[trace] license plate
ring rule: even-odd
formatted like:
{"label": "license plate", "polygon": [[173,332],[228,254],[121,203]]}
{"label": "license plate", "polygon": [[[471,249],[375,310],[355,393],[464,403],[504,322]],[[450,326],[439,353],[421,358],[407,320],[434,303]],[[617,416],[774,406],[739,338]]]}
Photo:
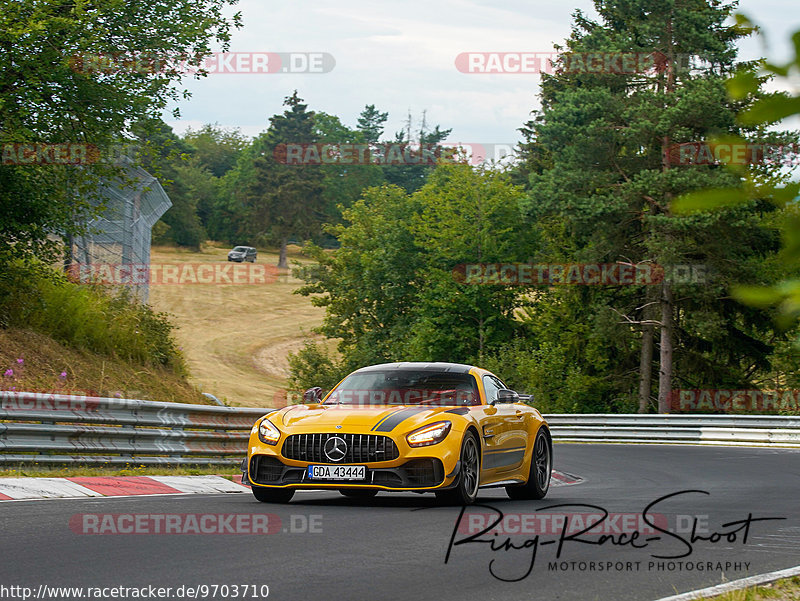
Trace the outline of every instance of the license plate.
{"label": "license plate", "polygon": [[366,466],[360,465],[344,465],[340,466],[326,465],[309,465],[307,471],[307,476],[309,479],[328,480],[364,480],[366,477]]}

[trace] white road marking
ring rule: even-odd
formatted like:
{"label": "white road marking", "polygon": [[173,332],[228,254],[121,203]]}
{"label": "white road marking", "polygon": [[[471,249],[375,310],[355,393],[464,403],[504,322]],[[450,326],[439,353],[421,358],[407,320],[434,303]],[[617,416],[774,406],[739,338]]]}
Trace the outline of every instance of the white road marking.
{"label": "white road marking", "polygon": [[795,567],[740,579],[726,583],[677,595],[662,598],[655,601],[690,601],[720,595],[732,591],[764,584],[800,575],[800,565]]}

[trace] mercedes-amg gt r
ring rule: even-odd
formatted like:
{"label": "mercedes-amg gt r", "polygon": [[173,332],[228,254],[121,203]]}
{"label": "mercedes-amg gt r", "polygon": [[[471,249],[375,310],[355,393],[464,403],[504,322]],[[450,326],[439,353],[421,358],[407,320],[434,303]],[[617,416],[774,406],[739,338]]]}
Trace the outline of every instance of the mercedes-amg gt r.
{"label": "mercedes-amg gt r", "polygon": [[334,489],[349,497],[369,498],[381,491],[434,492],[444,503],[471,504],[482,487],[504,487],[511,498],[542,499],[549,489],[552,461],[552,441],[547,424],[538,410],[522,402],[519,394],[511,390],[495,375],[478,367],[448,363],[401,363],[368,366],[351,373],[323,397],[320,387],[305,392],[304,403],[272,411],[257,421],[251,430],[247,456],[243,463],[244,481],[249,484],[256,499],[265,502],[288,502],[297,489]]}

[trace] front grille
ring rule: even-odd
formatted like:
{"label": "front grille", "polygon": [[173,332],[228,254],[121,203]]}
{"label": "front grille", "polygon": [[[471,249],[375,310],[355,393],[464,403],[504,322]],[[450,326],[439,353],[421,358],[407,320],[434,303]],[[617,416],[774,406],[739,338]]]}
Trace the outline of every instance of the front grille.
{"label": "front grille", "polygon": [[389,436],[357,434],[318,433],[320,434],[300,434],[290,435],[285,441],[282,448],[282,455],[288,459],[302,461],[332,463],[324,454],[324,445],[329,438],[335,436],[343,439],[347,445],[347,451],[345,457],[337,463],[370,463],[395,460],[399,457],[399,452],[393,440]]}

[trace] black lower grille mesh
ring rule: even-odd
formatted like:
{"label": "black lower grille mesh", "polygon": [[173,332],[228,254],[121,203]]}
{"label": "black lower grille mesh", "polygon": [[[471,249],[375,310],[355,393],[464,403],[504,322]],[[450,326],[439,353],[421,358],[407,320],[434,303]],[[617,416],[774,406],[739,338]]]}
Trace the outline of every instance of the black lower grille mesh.
{"label": "black lower grille mesh", "polygon": [[258,456],[253,457],[251,463],[250,476],[255,482],[262,483],[275,482],[281,479],[284,466],[278,459],[270,457]]}

